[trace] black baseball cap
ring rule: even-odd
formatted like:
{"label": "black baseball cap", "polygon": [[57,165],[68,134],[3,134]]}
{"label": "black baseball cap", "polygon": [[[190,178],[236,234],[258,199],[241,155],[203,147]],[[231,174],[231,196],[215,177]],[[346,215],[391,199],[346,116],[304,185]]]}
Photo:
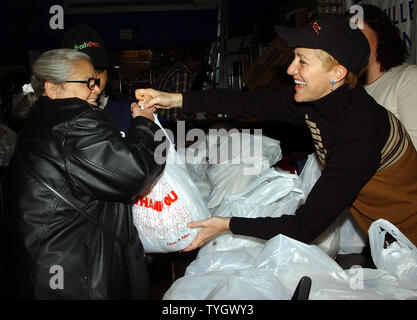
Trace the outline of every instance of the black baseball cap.
{"label": "black baseball cap", "polygon": [[74,26],[65,33],[61,43],[61,48],[71,48],[85,53],[90,56],[93,65],[95,69],[109,68],[110,66],[106,51],[103,45],[103,41],[99,34],[91,27],[85,24],[79,24]]}
{"label": "black baseball cap", "polygon": [[281,26],[275,26],[275,30],[279,37],[286,41],[289,47],[303,47],[315,49],[321,49],[325,51],[337,60],[342,65],[355,74],[359,73],[363,67],[368,64],[370,53],[370,49],[368,41],[366,37],[354,22],[350,22],[347,18],[339,16],[325,16],[307,24],[301,28],[293,28]]}

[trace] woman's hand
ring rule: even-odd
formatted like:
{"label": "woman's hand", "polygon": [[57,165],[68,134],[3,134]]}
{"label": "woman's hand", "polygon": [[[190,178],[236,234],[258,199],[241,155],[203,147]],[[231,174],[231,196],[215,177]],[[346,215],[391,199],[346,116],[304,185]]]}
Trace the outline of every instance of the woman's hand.
{"label": "woman's hand", "polygon": [[143,109],[142,110],[136,102],[132,102],[131,105],[131,107],[132,117],[135,118],[138,116],[142,116],[149,119],[150,120],[154,121],[154,117],[153,114],[155,110],[155,108]]}
{"label": "woman's hand", "polygon": [[202,228],[189,246],[183,250],[181,250],[185,252],[190,251],[202,246],[203,244],[225,231],[231,230],[229,228],[230,218],[216,217],[211,217],[207,219],[200,221],[193,221],[188,223],[187,226],[190,228],[196,228],[200,227]]}
{"label": "woman's hand", "polygon": [[143,105],[145,109],[155,107],[157,108],[168,109],[175,107],[182,107],[182,98],[183,98],[181,93],[170,93],[159,91],[149,88],[147,89],[137,89],[135,92],[135,96],[139,103],[139,105]]}

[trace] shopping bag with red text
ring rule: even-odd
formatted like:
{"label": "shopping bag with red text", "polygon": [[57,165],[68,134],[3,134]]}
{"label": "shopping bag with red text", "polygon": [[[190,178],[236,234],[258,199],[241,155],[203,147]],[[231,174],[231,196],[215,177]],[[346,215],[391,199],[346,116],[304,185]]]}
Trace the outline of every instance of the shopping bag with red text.
{"label": "shopping bag with red text", "polygon": [[[173,145],[170,141],[168,135],[169,147],[167,152],[166,165],[164,171],[157,182],[146,195],[138,196],[135,200],[133,207],[133,220],[138,232],[146,252],[172,252],[181,250],[185,248],[190,244],[201,228],[191,229],[187,227],[187,222],[207,219],[210,215],[208,208],[205,205],[199,191],[194,182],[191,178],[183,159],[178,155]],[[159,122],[155,114],[155,122],[160,126]]]}

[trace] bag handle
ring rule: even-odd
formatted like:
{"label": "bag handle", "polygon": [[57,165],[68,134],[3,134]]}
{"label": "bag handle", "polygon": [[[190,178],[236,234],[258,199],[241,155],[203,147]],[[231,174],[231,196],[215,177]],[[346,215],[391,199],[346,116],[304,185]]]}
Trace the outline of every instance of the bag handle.
{"label": "bag handle", "polygon": [[79,208],[67,199],[57,191],[51,186],[44,181],[28,166],[22,158],[16,146],[16,154],[18,159],[20,160],[24,167],[32,176],[34,178],[65,203],[74,209],[85,217],[91,222],[99,228],[107,232],[113,239],[121,244],[126,248],[129,247],[117,235],[106,226],[92,217],[87,213]]}
{"label": "bag handle", "polygon": [[158,118],[157,113],[155,113],[153,114],[154,118],[154,123],[159,126],[162,131],[165,135],[170,143],[170,145],[174,146],[174,144],[171,140],[168,134],[161,124]]}
{"label": "bag handle", "polygon": [[397,227],[387,220],[383,219],[378,219],[372,223],[368,230],[369,238],[370,242],[371,252],[376,252],[380,249],[384,248],[385,234],[391,234],[401,247],[404,248],[409,249],[413,251],[417,251],[417,247],[400,231]]}

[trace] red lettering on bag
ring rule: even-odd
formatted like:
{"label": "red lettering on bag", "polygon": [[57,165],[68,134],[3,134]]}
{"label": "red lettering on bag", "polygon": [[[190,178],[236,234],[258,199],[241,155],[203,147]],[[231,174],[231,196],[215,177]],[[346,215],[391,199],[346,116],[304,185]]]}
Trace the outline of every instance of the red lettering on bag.
{"label": "red lettering on bag", "polygon": [[172,198],[168,195],[171,199],[172,201],[173,202],[174,202],[179,199],[178,198],[178,197],[176,193],[174,193],[176,192],[172,190],[171,193],[174,197],[175,198]]}
{"label": "red lettering on bag", "polygon": [[146,206],[148,208],[152,208],[153,210],[153,200],[151,199],[149,199],[149,201]]}
{"label": "red lettering on bag", "polygon": [[175,191],[172,190],[170,193],[171,193],[173,197],[171,197],[169,193],[164,199],[164,203],[168,205],[169,206],[174,202],[177,200],[178,200],[178,196],[175,192]]}
{"label": "red lettering on bag", "polygon": [[148,208],[151,208],[156,211],[161,212],[162,212],[163,208],[163,203],[164,203],[168,206],[169,206],[178,199],[178,195],[172,190],[164,199],[162,203],[162,201],[158,201],[147,197],[141,198],[139,195],[135,200],[137,205]]}
{"label": "red lettering on bag", "polygon": [[[146,196],[145,198],[141,198],[140,200],[140,204],[138,205],[142,206],[143,206],[147,207],[148,203],[148,199]],[[137,203],[138,204],[139,200]]]}
{"label": "red lettering on bag", "polygon": [[153,209],[159,212],[163,212],[162,211],[163,206],[161,201],[156,201],[154,206]]}
{"label": "red lettering on bag", "polygon": [[168,206],[170,206],[171,202],[170,198],[167,196],[164,198],[164,203]]}

